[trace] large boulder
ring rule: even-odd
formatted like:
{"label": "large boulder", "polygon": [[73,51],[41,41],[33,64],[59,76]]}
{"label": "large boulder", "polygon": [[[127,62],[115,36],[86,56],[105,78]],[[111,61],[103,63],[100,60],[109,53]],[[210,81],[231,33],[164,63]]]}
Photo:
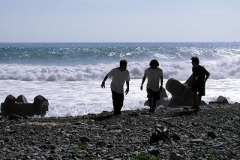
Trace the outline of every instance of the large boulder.
{"label": "large boulder", "polygon": [[182,106],[192,106],[193,104],[193,95],[191,87],[190,87],[186,84],[182,84],[182,83],[175,79],[172,78],[167,81],[166,86],[167,91],[172,95],[172,97],[169,101],[167,105],[167,106],[171,107]]}
{"label": "large boulder", "polygon": [[1,105],[1,115],[4,117],[9,117],[12,115],[17,115],[23,117],[31,117],[35,115],[44,116],[45,116],[47,111],[48,111],[48,104],[49,106],[48,100],[44,97],[40,95],[36,96],[33,103],[28,103],[26,98],[22,95],[21,95],[16,98],[14,96],[10,95],[8,95],[5,100]]}

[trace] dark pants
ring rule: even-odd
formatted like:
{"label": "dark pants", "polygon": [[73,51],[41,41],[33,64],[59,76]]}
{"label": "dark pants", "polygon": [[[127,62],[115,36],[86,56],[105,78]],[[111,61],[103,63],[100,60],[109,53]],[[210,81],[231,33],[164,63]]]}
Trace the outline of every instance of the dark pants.
{"label": "dark pants", "polygon": [[160,100],[160,92],[159,91],[155,92],[157,91],[152,91],[151,89],[147,89],[148,96],[147,94],[149,104],[150,106],[150,110],[148,111],[154,113],[156,106],[156,101],[159,100]]}
{"label": "dark pants", "polygon": [[114,91],[112,91],[112,97],[113,103],[114,115],[116,115],[121,114],[121,110],[123,105],[124,98],[124,94],[122,94],[124,93],[120,94]]}
{"label": "dark pants", "polygon": [[202,81],[202,83],[192,83],[192,91],[194,92],[198,92],[198,95],[201,96],[205,96],[205,85]]}

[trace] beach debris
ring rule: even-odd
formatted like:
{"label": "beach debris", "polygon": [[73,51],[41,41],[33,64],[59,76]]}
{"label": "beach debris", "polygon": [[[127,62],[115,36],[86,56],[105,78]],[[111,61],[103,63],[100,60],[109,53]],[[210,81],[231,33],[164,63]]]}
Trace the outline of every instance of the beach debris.
{"label": "beach debris", "polygon": [[194,143],[203,143],[205,141],[203,139],[199,138],[197,139],[193,139],[189,140],[189,142]]}
{"label": "beach debris", "polygon": [[184,131],[191,135],[192,137],[196,138],[196,136],[194,134],[183,128],[173,124],[164,120],[160,119],[157,119],[160,121],[164,123],[174,127],[179,128],[179,129]]}
{"label": "beach debris", "polygon": [[160,124],[158,124],[154,126],[155,132],[156,133],[152,133],[152,135],[150,137],[150,144],[158,142],[160,140],[162,140],[164,142],[171,141],[171,138],[169,136],[169,131],[167,127],[159,125]]}
{"label": "beach debris", "polygon": [[[1,103],[1,115],[6,118],[11,117],[11,119],[19,119],[19,117],[31,117],[35,115],[37,115],[43,117],[45,116],[48,109],[49,104],[47,99],[41,95],[39,95],[34,98],[34,102],[32,103],[27,102],[26,96],[20,95],[16,98],[14,96],[10,95],[8,95],[3,103]],[[14,117],[16,118],[13,118]]]}

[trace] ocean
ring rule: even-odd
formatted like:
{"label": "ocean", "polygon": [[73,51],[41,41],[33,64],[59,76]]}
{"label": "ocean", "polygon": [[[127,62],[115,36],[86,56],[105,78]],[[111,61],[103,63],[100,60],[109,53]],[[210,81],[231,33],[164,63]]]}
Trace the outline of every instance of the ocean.
{"label": "ocean", "polygon": [[[128,61],[128,69],[131,77],[129,94],[125,96],[123,110],[128,110],[149,108],[143,104],[147,99],[146,94],[146,90],[140,91],[141,80],[145,69],[149,67],[149,63],[153,58],[158,60],[163,71],[164,79],[164,88],[168,79],[175,78],[183,83],[188,79],[192,72],[191,56],[197,56],[200,60],[200,65],[204,66],[211,74],[206,85],[206,96],[202,97],[206,103],[216,100],[219,95],[226,97],[230,103],[240,102],[239,95],[240,91],[240,43],[236,42],[230,43],[0,43],[0,99],[3,103],[6,97],[10,94],[16,97],[23,94],[31,104],[37,95],[41,95],[48,99],[49,103],[49,110],[45,117],[54,117],[77,116],[85,115],[91,113],[100,113],[103,111],[113,111],[110,86],[111,79],[106,80],[106,88],[102,89],[100,85],[105,75],[112,69],[119,66],[119,62],[122,58]],[[169,100],[172,95],[167,92]],[[145,81],[144,87],[147,86]]]}

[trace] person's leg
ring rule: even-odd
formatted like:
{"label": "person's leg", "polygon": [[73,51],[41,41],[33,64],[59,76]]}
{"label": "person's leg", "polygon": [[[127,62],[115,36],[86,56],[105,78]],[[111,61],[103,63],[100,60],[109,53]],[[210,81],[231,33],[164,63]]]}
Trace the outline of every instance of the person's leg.
{"label": "person's leg", "polygon": [[116,109],[117,109],[116,113],[117,111],[117,114],[121,114],[121,110],[123,106],[124,98],[124,94],[118,94],[118,104]]}
{"label": "person's leg", "polygon": [[199,85],[197,99],[196,103],[197,107],[197,110],[201,109],[200,108],[201,100],[203,95],[204,97],[205,93],[205,85]]}
{"label": "person's leg", "polygon": [[148,101],[150,109],[149,112],[153,112],[153,94],[151,89],[147,89],[148,97]]}
{"label": "person's leg", "polygon": [[197,93],[198,89],[197,88],[198,84],[194,83],[192,85],[193,101],[193,104],[192,109],[196,109],[197,107],[197,101],[198,97]]}
{"label": "person's leg", "polygon": [[149,112],[152,112],[153,107],[152,98],[153,97],[149,97],[148,100],[150,109]]}
{"label": "person's leg", "polygon": [[152,106],[152,112],[154,112],[156,108],[156,101],[159,100],[160,100],[160,92],[153,92]]}
{"label": "person's leg", "polygon": [[118,115],[121,114],[121,110],[123,105],[124,98],[124,94],[119,94],[113,91],[112,92],[113,106],[114,111],[114,115]]}
{"label": "person's leg", "polygon": [[201,101],[201,97],[202,97],[199,93],[197,96],[197,103],[196,104],[197,108],[195,109],[199,110]]}
{"label": "person's leg", "polygon": [[152,107],[151,112],[154,113],[156,106],[156,100],[154,99],[152,99]]}
{"label": "person's leg", "polygon": [[114,116],[115,115],[117,108],[118,103],[117,94],[116,92],[112,91],[112,95],[113,105]]}
{"label": "person's leg", "polygon": [[197,95],[198,97],[197,92],[193,92],[193,107],[191,108],[196,108],[197,104]]}

